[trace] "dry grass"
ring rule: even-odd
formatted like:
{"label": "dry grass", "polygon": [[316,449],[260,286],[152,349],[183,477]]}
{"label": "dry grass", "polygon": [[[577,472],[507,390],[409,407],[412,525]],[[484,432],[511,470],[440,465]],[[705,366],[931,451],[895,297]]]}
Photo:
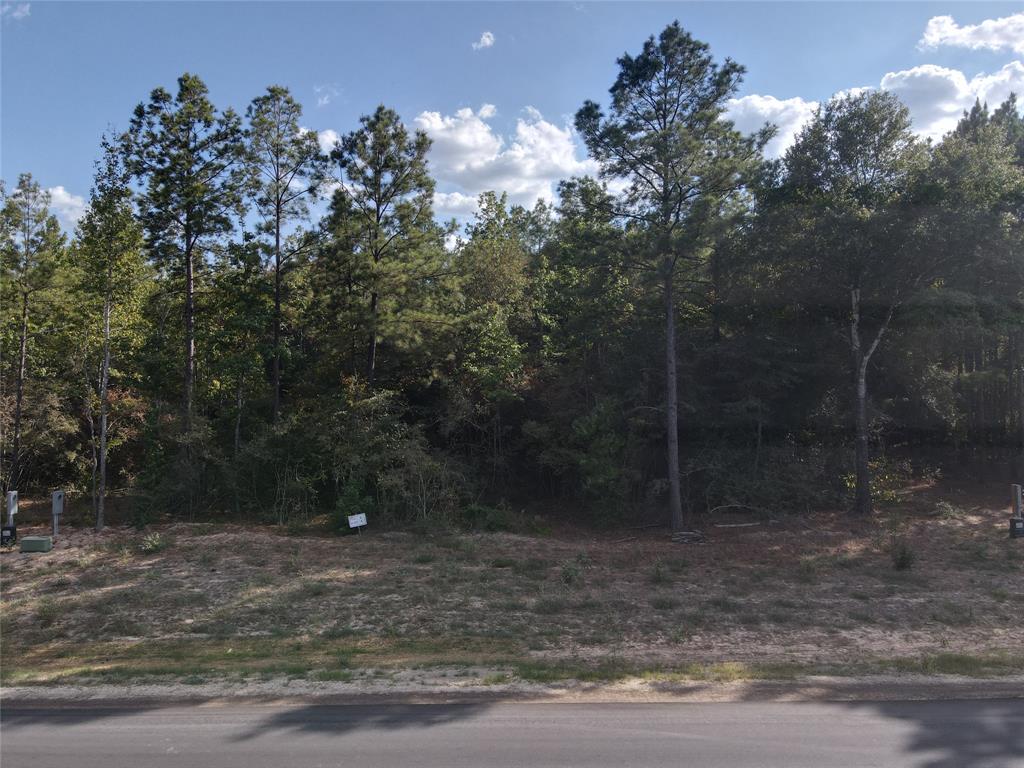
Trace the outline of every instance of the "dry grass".
{"label": "dry grass", "polygon": [[[749,528],[707,528],[708,545],[672,545],[663,531],[647,531],[634,541],[578,530],[540,538],[506,534],[447,534],[428,537],[393,532],[341,538],[284,536],[274,529],[172,525],[142,533],[114,528],[101,535],[69,528],[50,554],[0,554],[4,682],[42,682],[86,677],[295,675],[344,681],[375,670],[424,665],[490,664],[524,679],[651,672],[697,676],[791,674],[794,669],[1009,672],[1023,667],[1003,655],[1024,642],[1023,542],[1006,538],[1005,511],[995,502],[969,505],[954,496],[955,516],[926,496],[863,524],[831,512]],[[914,553],[913,568],[896,571],[890,554],[891,531],[898,525]]]}

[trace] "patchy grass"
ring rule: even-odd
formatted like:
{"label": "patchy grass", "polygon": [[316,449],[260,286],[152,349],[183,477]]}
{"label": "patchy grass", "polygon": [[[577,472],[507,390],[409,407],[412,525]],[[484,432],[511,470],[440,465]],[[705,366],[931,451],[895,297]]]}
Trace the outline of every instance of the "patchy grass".
{"label": "patchy grass", "polygon": [[[1005,510],[984,499],[953,497],[945,508],[930,499],[867,522],[822,512],[758,528],[708,529],[709,542],[701,547],[672,544],[662,532],[651,531],[623,544],[620,534],[573,530],[542,536],[505,533],[379,533],[357,537],[289,536],[272,528],[175,524],[144,532],[116,528],[99,535],[69,526],[49,554],[0,553],[0,627],[6,652],[1,676],[5,684],[90,679],[122,680],[179,677],[295,676],[341,682],[416,665],[486,665],[495,685],[503,681],[611,680],[631,676],[719,680],[787,675],[818,669],[985,675],[1020,671],[1023,663],[1000,653],[1024,644],[1022,578],[1024,574],[1024,543],[1006,537]],[[896,570],[892,557],[892,531],[897,523],[914,552],[913,569]]]}
{"label": "patchy grass", "polygon": [[1024,668],[1024,662],[1016,655],[995,653],[979,655],[959,653],[940,653],[936,654],[926,654],[919,657],[896,659],[878,664],[882,670],[904,673],[957,675],[969,677],[989,677],[1007,674],[1019,674]]}

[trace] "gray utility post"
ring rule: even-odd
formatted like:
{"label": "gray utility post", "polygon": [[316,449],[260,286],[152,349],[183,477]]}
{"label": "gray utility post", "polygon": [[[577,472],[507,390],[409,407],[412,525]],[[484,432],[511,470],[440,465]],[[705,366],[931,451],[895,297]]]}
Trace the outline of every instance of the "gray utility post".
{"label": "gray utility post", "polygon": [[52,527],[53,537],[56,538],[58,534],[59,522],[59,517],[63,514],[64,508],[64,491],[60,490],[52,492]]}
{"label": "gray utility post", "polygon": [[18,491],[9,491],[6,496],[7,518],[7,526],[15,526],[14,518],[18,511]]}

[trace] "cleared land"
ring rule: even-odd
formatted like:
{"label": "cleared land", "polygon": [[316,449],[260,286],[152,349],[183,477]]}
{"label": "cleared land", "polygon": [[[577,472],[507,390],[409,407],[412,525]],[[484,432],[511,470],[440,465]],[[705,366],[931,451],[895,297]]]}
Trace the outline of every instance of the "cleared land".
{"label": "cleared land", "polygon": [[[0,554],[4,685],[168,679],[196,683],[220,679],[298,678],[333,681],[408,681],[410,674],[475,678],[487,684],[558,680],[787,678],[804,674],[943,673],[981,676],[1024,672],[1024,541],[1007,538],[1008,508],[999,502],[1000,488],[968,491],[919,489],[868,523],[830,512],[776,520],[735,516],[703,521],[708,544],[671,544],[664,529],[595,532],[566,528],[547,535],[373,532],[358,536],[288,535],[276,529],[202,524],[109,529],[101,535],[70,528],[48,555]],[[912,552],[913,566],[899,571],[893,562],[894,531]]]}

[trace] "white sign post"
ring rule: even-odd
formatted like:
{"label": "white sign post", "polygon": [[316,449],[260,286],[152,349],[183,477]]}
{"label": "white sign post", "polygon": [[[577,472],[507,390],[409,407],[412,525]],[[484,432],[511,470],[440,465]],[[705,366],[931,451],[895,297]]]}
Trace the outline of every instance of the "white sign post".
{"label": "white sign post", "polygon": [[64,491],[59,490],[52,493],[52,528],[54,540],[58,536],[59,518],[63,513],[64,507]]}
{"label": "white sign post", "polygon": [[6,498],[7,518],[7,526],[15,526],[14,518],[18,511],[18,491],[8,491]]}
{"label": "white sign post", "polygon": [[348,521],[349,527],[357,529],[357,533],[361,533],[360,528],[367,525],[367,520],[365,512],[360,514],[348,516]]}

